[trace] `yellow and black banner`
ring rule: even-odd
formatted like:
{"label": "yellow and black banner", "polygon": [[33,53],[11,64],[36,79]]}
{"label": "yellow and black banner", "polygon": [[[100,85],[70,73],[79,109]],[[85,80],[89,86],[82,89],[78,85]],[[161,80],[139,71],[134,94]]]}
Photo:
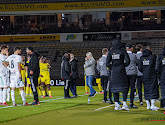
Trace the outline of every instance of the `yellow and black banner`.
{"label": "yellow and black banner", "polygon": [[48,34],[44,35],[12,35],[0,36],[0,42],[14,42],[29,41],[59,41],[60,39],[60,35],[57,35]]}
{"label": "yellow and black banner", "polygon": [[27,4],[0,4],[0,11],[27,11],[48,10],[66,10],[83,9],[88,9],[111,8],[118,8],[135,7],[140,7],[157,6],[165,6],[165,0],[116,0],[114,1],[103,1],[85,2],[76,2],[58,3],[45,3]]}

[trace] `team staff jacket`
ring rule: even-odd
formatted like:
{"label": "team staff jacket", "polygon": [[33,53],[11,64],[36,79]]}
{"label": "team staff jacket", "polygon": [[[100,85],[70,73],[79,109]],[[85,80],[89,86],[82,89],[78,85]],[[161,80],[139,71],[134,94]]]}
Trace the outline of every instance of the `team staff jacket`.
{"label": "team staff jacket", "polygon": [[163,109],[165,106],[165,46],[162,50],[162,52],[158,57],[156,63],[156,70],[160,75],[160,79],[161,93],[161,102],[163,99]]}
{"label": "team staff jacket", "polygon": [[130,59],[128,54],[125,50],[121,49],[122,45],[123,44],[119,41],[121,40],[116,39],[112,41],[112,48],[109,52],[107,57],[106,64],[109,69],[111,69],[110,81],[111,83],[110,88],[112,93],[114,93],[125,92],[129,90],[128,80],[127,77],[125,67],[129,65],[130,63]]}
{"label": "team staff jacket", "polygon": [[157,78],[157,74],[155,69],[156,63],[156,56],[152,55],[152,52],[150,50],[146,49],[147,50],[143,50],[143,54],[141,58],[140,59],[139,66],[138,64],[139,71],[143,73],[143,79],[144,89],[144,93],[145,99],[158,99],[159,97],[159,91],[158,87],[159,89]]}
{"label": "team staff jacket", "polygon": [[61,78],[66,80],[70,80],[71,76],[71,66],[69,62],[69,59],[64,56],[62,60],[61,67]]}
{"label": "team staff jacket", "polygon": [[28,65],[28,74],[30,77],[30,71],[33,71],[33,75],[38,76],[39,76],[40,71],[39,66],[39,54],[36,52],[34,52],[34,53],[30,55],[30,59]]}

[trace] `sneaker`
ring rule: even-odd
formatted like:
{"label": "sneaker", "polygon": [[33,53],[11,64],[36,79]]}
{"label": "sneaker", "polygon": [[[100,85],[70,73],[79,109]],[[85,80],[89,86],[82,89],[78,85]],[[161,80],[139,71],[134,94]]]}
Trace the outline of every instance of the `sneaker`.
{"label": "sneaker", "polygon": [[115,103],[111,100],[110,99],[109,104],[113,104]]}
{"label": "sneaker", "polygon": [[120,105],[124,105],[119,101],[118,104]]}
{"label": "sneaker", "polygon": [[77,98],[77,96],[75,95],[73,95],[73,98]]}
{"label": "sneaker", "polygon": [[129,109],[127,105],[123,105],[122,108],[124,110],[129,111]]}
{"label": "sneaker", "polygon": [[1,106],[3,104],[1,103],[0,103]]}
{"label": "sneaker", "polygon": [[64,97],[64,99],[71,99],[73,97],[68,96],[70,97]]}
{"label": "sneaker", "polygon": [[150,108],[152,109],[150,110],[154,111],[158,111],[159,108],[155,106]]}
{"label": "sneaker", "polygon": [[43,97],[41,94],[39,97]]}
{"label": "sneaker", "polygon": [[45,98],[47,96],[42,96],[42,98]]}
{"label": "sneaker", "polygon": [[97,93],[98,92],[94,92],[92,95],[93,98]]}
{"label": "sneaker", "polygon": [[140,102],[140,106],[144,105],[143,104],[143,102]]}
{"label": "sneaker", "polygon": [[26,103],[22,105],[24,106],[26,106],[31,105],[26,102]]}
{"label": "sneaker", "polygon": [[53,96],[51,95],[48,97],[53,98]]}
{"label": "sneaker", "polygon": [[123,109],[119,106],[121,105],[115,105],[115,108],[113,109],[117,110],[121,110]]}
{"label": "sneaker", "polygon": [[13,104],[13,106],[17,106],[17,104]]}
{"label": "sneaker", "polygon": [[38,102],[34,102],[30,105],[40,105],[40,103]]}
{"label": "sneaker", "polygon": [[6,103],[4,103],[1,105],[7,106],[9,105],[5,102]]}
{"label": "sneaker", "polygon": [[32,97],[34,95],[31,94],[28,96]]}
{"label": "sneaker", "polygon": [[92,95],[87,96],[90,97],[92,97]]}
{"label": "sneaker", "polygon": [[99,94],[104,94],[104,92],[99,92]]}
{"label": "sneaker", "polygon": [[129,105],[129,109],[130,108],[138,109],[138,107],[134,105],[130,104],[132,105]]}
{"label": "sneaker", "polygon": [[87,92],[85,93],[88,95],[91,93]]}
{"label": "sneaker", "polygon": [[109,101],[108,100],[104,100],[101,102],[105,103],[109,103]]}

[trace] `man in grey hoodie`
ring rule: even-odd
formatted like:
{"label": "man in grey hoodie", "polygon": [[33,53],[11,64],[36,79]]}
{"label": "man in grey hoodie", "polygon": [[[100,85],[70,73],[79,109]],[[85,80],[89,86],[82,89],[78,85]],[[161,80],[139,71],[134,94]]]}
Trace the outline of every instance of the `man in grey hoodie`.
{"label": "man in grey hoodie", "polygon": [[[140,105],[143,105],[142,94],[142,77],[143,75],[138,69],[137,82],[138,95],[139,97]],[[139,61],[140,59],[140,58],[142,55],[142,50],[143,46],[141,44],[137,44],[139,45],[136,45],[136,52],[137,50],[136,56]]]}
{"label": "man in grey hoodie", "polygon": [[[103,102],[106,102],[104,103],[108,102],[107,97],[107,92],[109,88],[108,87],[108,80],[109,70],[106,65],[106,61],[108,53],[108,49],[107,48],[103,48],[102,50],[102,54],[103,54],[101,58],[99,60],[97,65],[97,69],[100,74],[101,78],[101,82],[103,87],[104,93],[104,97]],[[110,102],[108,103],[113,104],[114,104],[111,97],[111,93],[109,90],[109,96]]]}
{"label": "man in grey hoodie", "polygon": [[136,55],[132,53],[133,49],[133,45],[128,43],[126,46],[126,49],[128,54],[130,58],[130,63],[126,68],[126,72],[128,79],[129,85],[131,89],[130,96],[130,104],[129,108],[137,108],[135,109],[139,108],[137,107],[133,104],[134,98],[134,92],[136,79],[138,71],[137,70],[137,65],[136,67],[137,63],[137,59]]}

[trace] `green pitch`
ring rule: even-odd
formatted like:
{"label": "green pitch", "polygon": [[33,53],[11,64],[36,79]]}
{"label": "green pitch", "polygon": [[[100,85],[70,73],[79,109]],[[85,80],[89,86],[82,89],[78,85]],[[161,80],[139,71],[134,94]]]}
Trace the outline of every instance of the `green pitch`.
{"label": "green pitch", "polygon": [[[138,109],[130,109],[130,111],[115,111],[114,109],[114,105],[110,105],[108,104],[102,103],[103,95],[98,94],[94,97],[90,99],[90,104],[88,104],[88,99],[87,95],[83,95],[85,94],[84,87],[77,87],[77,90],[79,97],[74,99],[70,99],[64,100],[63,97],[63,87],[52,87],[52,94],[54,98],[40,98],[41,104],[38,106],[22,106],[22,102],[21,97],[22,96],[18,95],[18,89],[16,92],[16,101],[17,105],[21,105],[16,107],[12,107],[12,102],[8,102],[9,106],[10,107],[0,106],[0,125],[35,125],[33,124],[40,125],[53,125],[51,124],[58,125],[137,125],[164,125],[165,121],[150,121],[153,120],[165,120],[165,115],[163,114],[164,110],[162,108],[161,110],[156,112],[150,110],[146,110],[146,106],[145,102],[143,106],[139,106],[139,100],[135,101],[135,105],[139,107]],[[33,97],[27,97],[27,102],[29,103],[33,101]],[[156,101],[156,105],[159,107],[160,103]],[[95,89],[98,90],[97,86]],[[129,98],[128,100],[128,105],[129,103]]]}

